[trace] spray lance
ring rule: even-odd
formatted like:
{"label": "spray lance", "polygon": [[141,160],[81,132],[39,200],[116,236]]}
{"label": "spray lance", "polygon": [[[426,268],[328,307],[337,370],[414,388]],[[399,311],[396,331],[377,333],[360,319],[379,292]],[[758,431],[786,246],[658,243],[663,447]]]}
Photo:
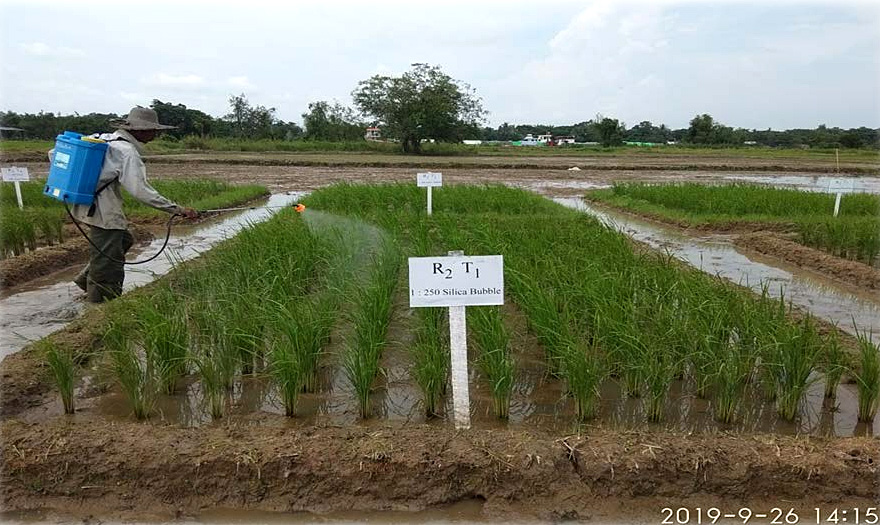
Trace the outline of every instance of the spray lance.
{"label": "spray lance", "polygon": [[[86,239],[92,247],[96,249],[101,255],[114,262],[129,265],[137,265],[146,263],[155,259],[164,252],[170,239],[171,229],[175,218],[181,216],[181,214],[175,213],[170,216],[166,224],[166,233],[164,241],[160,249],[152,256],[143,260],[130,262],[123,260],[119,260],[109,256],[98,247],[91,239],[83,229],[80,222],[75,219],[67,202],[65,202],[65,207],[69,217],[79,231]],[[205,210],[197,210],[199,215],[261,209],[270,209],[291,208],[301,214],[306,209],[305,205],[298,203],[284,206],[257,206],[225,208]]]}
{"label": "spray lance", "polygon": [[[68,215],[78,230],[99,253],[113,262],[129,265],[145,264],[157,258],[167,247],[174,218],[181,215],[176,213],[170,216],[167,223],[165,239],[162,246],[156,254],[145,260],[129,262],[110,257],[95,244],[72,214],[69,204],[94,206],[95,197],[111,183],[105,184],[99,188],[98,183],[105,155],[109,147],[106,141],[69,131],[57,136],[49,174],[43,193],[49,197],[63,202]],[[198,210],[198,214],[220,213],[245,210],[281,208],[291,207],[301,214],[305,209],[304,205],[297,203],[286,206],[259,206]]]}

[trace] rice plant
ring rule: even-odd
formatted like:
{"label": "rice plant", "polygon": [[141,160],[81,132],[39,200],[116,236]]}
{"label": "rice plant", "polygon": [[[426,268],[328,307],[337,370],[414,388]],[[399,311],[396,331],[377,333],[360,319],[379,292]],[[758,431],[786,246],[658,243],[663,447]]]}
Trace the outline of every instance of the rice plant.
{"label": "rice plant", "polygon": [[493,400],[494,412],[497,418],[505,419],[509,417],[510,394],[513,386],[514,364],[510,348],[510,336],[504,324],[500,309],[496,307],[479,307],[472,308],[467,317],[470,333],[479,353],[478,364],[490,384]]}
{"label": "rice plant", "polygon": [[264,315],[255,315],[254,309],[263,298],[260,290],[253,287],[246,287],[239,293],[223,301],[223,314],[225,318],[226,333],[228,340],[227,344],[237,353],[240,370],[243,375],[251,375],[261,359],[261,344],[263,339],[265,324]]}
{"label": "rice plant", "polygon": [[373,382],[379,371],[379,361],[386,342],[386,336],[391,312],[393,291],[396,286],[399,263],[396,249],[387,240],[372,269],[367,284],[357,292],[356,305],[351,317],[354,327],[354,333],[343,355],[343,367],[358,397],[360,417],[367,418],[371,414],[370,395]]}
{"label": "rice plant", "polygon": [[160,381],[156,369],[144,350],[135,344],[135,340],[131,336],[133,327],[131,321],[112,320],[103,334],[103,340],[107,354],[117,381],[133,408],[134,414],[137,419],[146,419],[152,415],[160,387]]}
{"label": "rice plant", "polygon": [[671,353],[663,349],[652,346],[642,358],[642,362],[638,366],[643,369],[642,373],[645,383],[647,413],[649,421],[658,422],[663,419],[664,409],[670,387],[675,375],[678,364]]}
{"label": "rice plant", "polygon": [[228,300],[215,296],[203,297],[201,301],[190,304],[188,316],[193,326],[192,329],[197,349],[205,356],[214,361],[219,378],[224,388],[231,391],[233,387],[234,379],[241,366],[241,355],[238,343],[238,327],[227,311]]}
{"label": "rice plant", "polygon": [[272,337],[269,347],[269,373],[277,385],[282,403],[285,409],[285,415],[293,418],[296,414],[297,401],[303,386],[306,367],[303,362],[303,356],[301,352],[286,334],[278,334]]}
{"label": "rice plant", "polygon": [[637,333],[637,329],[633,327],[622,327],[613,334],[617,341],[615,354],[619,363],[618,367],[621,375],[621,384],[624,395],[633,398],[641,398],[646,382],[646,374],[649,369],[642,361],[647,356],[652,355],[647,340]]}
{"label": "rice plant", "polygon": [[30,213],[25,210],[20,210],[16,205],[0,207],[0,250],[6,255],[19,256],[29,249],[32,250],[36,249],[37,241],[37,233]]}
{"label": "rice plant", "polygon": [[525,311],[529,321],[530,328],[538,338],[546,354],[547,365],[550,373],[556,375],[560,374],[561,360],[566,353],[570,342],[573,337],[571,333],[571,319],[566,308],[561,306],[556,294],[552,289],[542,288],[538,282],[529,280],[526,276],[521,276],[511,271],[513,288],[519,291],[520,303]]}
{"label": "rice plant", "polygon": [[856,327],[858,346],[858,370],[852,370],[852,374],[855,380],[859,396],[858,406],[859,410],[858,420],[869,422],[873,420],[880,404],[880,348],[872,342],[872,332],[859,331]]}
{"label": "rice plant", "polygon": [[142,337],[144,350],[155,368],[163,393],[174,394],[177,380],[186,373],[188,341],[188,330],[185,310],[173,291],[167,288],[162,288],[150,298],[138,302],[134,307],[138,325],[138,330]]}
{"label": "rice plant", "polygon": [[282,392],[282,398],[288,416],[294,415],[297,395],[289,390],[296,387],[298,391],[313,392],[318,391],[318,365],[323,348],[329,341],[330,334],[335,317],[336,308],[335,299],[327,294],[284,303],[278,302],[266,303],[264,310],[272,341],[269,351],[269,370]]}
{"label": "rice plant", "polygon": [[437,415],[446,387],[449,374],[450,359],[448,337],[448,331],[444,322],[446,318],[446,308],[417,308],[416,313],[421,325],[416,329],[416,339],[412,347],[413,364],[412,373],[414,380],[421,390],[427,416]]}
{"label": "rice plant", "polygon": [[834,328],[824,340],[824,349],[822,362],[825,383],[824,394],[825,398],[834,398],[839,384],[845,371],[847,370],[849,362],[847,352],[843,349],[838,332]]}
{"label": "rice plant", "polygon": [[606,357],[595,347],[585,347],[578,343],[571,341],[562,358],[562,374],[566,381],[568,391],[574,400],[575,408],[575,416],[578,421],[585,421],[595,418],[598,413],[600,394],[600,386],[607,377],[609,371]]}
{"label": "rice plant", "polygon": [[748,387],[750,378],[755,368],[756,355],[744,343],[731,341],[721,353],[713,360],[714,368],[712,375],[713,395],[712,402],[713,416],[715,420],[724,423],[731,423],[735,421]]}
{"label": "rice plant", "polygon": [[62,347],[47,337],[38,343],[39,351],[44,355],[53,379],[61,397],[65,414],[73,414],[75,410],[74,401],[74,389],[77,378],[77,366],[70,349]]}
{"label": "rice plant", "polygon": [[211,355],[210,351],[200,350],[193,354],[189,358],[198,374],[203,401],[207,406],[212,419],[219,419],[224,416],[226,401],[229,395],[222,363]]}
{"label": "rice plant", "polygon": [[190,359],[199,375],[202,394],[213,418],[218,419],[224,416],[226,399],[231,395],[235,374],[239,365],[239,351],[231,342],[222,309],[222,304],[213,298],[204,298],[202,302],[190,304],[188,314],[191,325],[191,338],[194,352]]}
{"label": "rice plant", "polygon": [[799,404],[810,383],[814,380],[810,377],[818,362],[819,352],[818,336],[811,319],[807,317],[798,325],[792,324],[781,327],[775,334],[775,343],[772,347],[770,358],[772,361],[770,367],[773,372],[778,390],[777,401],[777,409],[781,417],[790,421],[794,419],[798,412]]}

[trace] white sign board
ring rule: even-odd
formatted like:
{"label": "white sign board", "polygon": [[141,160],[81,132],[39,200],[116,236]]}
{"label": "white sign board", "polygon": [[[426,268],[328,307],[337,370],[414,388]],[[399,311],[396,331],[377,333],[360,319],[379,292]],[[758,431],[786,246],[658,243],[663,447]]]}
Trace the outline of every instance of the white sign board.
{"label": "white sign board", "polygon": [[438,172],[421,172],[417,174],[417,187],[438,187],[442,186],[442,173]]}
{"label": "white sign board", "polygon": [[410,307],[437,307],[504,305],[503,255],[493,256],[446,256],[409,258]]}
{"label": "white sign board", "polygon": [[829,193],[850,193],[854,192],[855,188],[855,183],[854,179],[850,178],[831,178],[828,183]]}
{"label": "white sign board", "polygon": [[29,175],[27,167],[5,167],[0,169],[0,173],[2,173],[2,180],[5,182],[25,182],[29,181]]}

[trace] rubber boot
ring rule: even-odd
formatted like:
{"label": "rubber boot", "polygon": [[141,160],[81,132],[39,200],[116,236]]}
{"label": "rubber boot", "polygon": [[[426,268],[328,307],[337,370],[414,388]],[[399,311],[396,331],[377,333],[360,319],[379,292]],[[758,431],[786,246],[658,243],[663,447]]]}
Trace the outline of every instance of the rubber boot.
{"label": "rubber boot", "polygon": [[84,267],[73,280],[74,284],[82,290],[83,292],[87,292],[87,282],[89,271],[89,266],[87,263]]}

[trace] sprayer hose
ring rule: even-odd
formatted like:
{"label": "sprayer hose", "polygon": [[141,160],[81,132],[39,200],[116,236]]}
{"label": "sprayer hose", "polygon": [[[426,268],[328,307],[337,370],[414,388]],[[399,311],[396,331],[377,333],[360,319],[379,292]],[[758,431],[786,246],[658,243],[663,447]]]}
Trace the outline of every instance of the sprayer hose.
{"label": "sprayer hose", "polygon": [[84,231],[79,222],[74,217],[70,209],[69,205],[66,201],[64,202],[67,213],[74,224],[79,231],[86,239],[92,247],[96,249],[101,255],[113,262],[126,265],[135,265],[147,263],[157,258],[165,249],[169,241],[173,219],[180,215],[175,213],[170,216],[167,222],[165,239],[162,246],[156,254],[145,260],[129,262],[124,260],[119,260],[109,256],[101,250]]}

